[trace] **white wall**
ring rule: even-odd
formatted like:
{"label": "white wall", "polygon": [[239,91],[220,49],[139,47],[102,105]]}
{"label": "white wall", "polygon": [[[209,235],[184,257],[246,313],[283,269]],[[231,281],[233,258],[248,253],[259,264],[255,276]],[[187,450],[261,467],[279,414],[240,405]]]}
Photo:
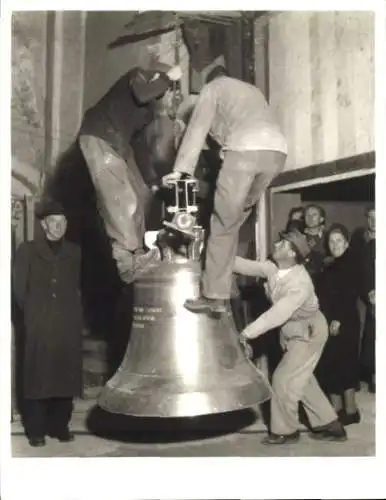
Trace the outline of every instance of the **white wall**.
{"label": "white wall", "polygon": [[291,169],[334,160],[374,150],[374,14],[369,12],[282,12],[271,16],[269,23],[269,73],[270,101],[276,112],[289,144],[289,155],[286,168]]}

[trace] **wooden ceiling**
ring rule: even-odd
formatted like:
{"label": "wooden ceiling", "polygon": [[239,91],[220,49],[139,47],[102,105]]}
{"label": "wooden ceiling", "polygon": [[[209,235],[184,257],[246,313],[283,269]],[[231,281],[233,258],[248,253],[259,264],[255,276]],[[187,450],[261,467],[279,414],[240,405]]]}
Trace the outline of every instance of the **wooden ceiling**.
{"label": "wooden ceiling", "polygon": [[135,11],[130,12],[130,20],[125,26],[126,30],[131,34],[145,33],[149,31],[158,30],[169,30],[174,28],[177,23],[183,23],[189,20],[196,20],[204,22],[214,22],[224,24],[233,24],[236,20],[247,19],[255,19],[266,13],[265,11]]}
{"label": "wooden ceiling", "polygon": [[257,18],[266,12],[264,11],[183,11],[177,13],[179,17],[189,19],[195,19],[205,21],[220,22],[225,24],[229,24],[234,22],[235,20],[239,20],[244,18],[251,19]]}

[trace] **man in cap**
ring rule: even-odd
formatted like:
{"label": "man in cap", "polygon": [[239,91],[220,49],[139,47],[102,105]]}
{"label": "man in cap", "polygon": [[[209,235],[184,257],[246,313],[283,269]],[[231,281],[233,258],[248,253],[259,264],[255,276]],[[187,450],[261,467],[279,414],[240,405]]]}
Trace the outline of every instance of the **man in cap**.
{"label": "man in cap", "polygon": [[230,299],[233,260],[236,254],[239,230],[272,180],[284,167],[287,150],[286,142],[269,106],[262,93],[258,88],[245,82],[229,77],[224,67],[217,67],[208,76],[207,81],[198,98],[178,152],[173,172],[163,177],[163,184],[180,179],[183,174],[194,175],[197,161],[208,134],[219,144],[223,161],[217,181],[209,237],[207,245],[205,267],[202,278],[202,297],[185,301],[185,307],[193,312],[223,312],[226,308],[226,302]]}
{"label": "man in cap", "polygon": [[46,434],[62,442],[73,441],[73,435],[68,428],[73,409],[73,398],[82,395],[82,312],[79,288],[81,255],[79,247],[65,239],[67,220],[62,207],[57,202],[49,202],[38,208],[37,216],[40,220],[43,235],[38,234],[35,240],[22,243],[16,253],[13,274],[13,292],[18,307],[22,314],[25,334],[23,338],[24,342],[22,370],[23,376],[23,404],[22,411],[24,427],[31,446],[44,446]]}
{"label": "man in cap", "polygon": [[312,428],[310,436],[316,439],[332,441],[343,441],[348,438],[333,408],[319,386],[313,374],[315,368],[319,360],[328,337],[328,326],[325,318],[321,312],[312,281],[303,264],[311,250],[305,236],[296,229],[282,234],[280,239],[274,246],[272,257],[274,261],[259,262],[236,257],[234,265],[234,272],[250,276],[267,278],[266,291],[273,304],[271,308],[246,327],[241,333],[242,344],[280,326],[281,328],[280,342],[284,352],[283,358],[273,374],[272,389],[270,433],[262,442],[269,445],[297,442],[299,438],[299,428],[298,408],[299,400],[304,405]]}
{"label": "man in cap", "polygon": [[131,70],[120,78],[101,100],[86,112],[79,133],[79,144],[86,161],[96,191],[99,207],[107,233],[112,242],[112,251],[121,279],[126,283],[132,283],[153,261],[158,259],[157,249],[153,249],[145,253],[144,248],[145,217],[152,195],[156,190],[160,180],[151,162],[139,169],[135,159],[132,144],[135,137],[152,121],[157,101],[162,100],[166,107],[171,106],[172,95],[171,84],[181,78],[181,69],[177,66],[173,68],[160,64],[150,71],[138,67]]}

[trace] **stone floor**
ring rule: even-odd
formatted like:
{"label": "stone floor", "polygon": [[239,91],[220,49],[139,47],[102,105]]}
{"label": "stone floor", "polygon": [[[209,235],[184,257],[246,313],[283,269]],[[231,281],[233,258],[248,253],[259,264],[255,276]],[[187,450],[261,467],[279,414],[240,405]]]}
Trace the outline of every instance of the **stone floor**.
{"label": "stone floor", "polygon": [[152,422],[102,413],[96,406],[97,393],[93,392],[86,395],[86,399],[77,401],[72,421],[72,429],[76,436],[75,442],[63,444],[48,438],[46,446],[41,448],[31,448],[24,435],[19,418],[11,424],[12,434],[12,452],[14,457],[196,457],[225,457],[229,456],[242,457],[293,456],[295,457],[312,456],[346,457],[351,456],[373,456],[375,452],[375,396],[362,389],[358,394],[358,403],[362,417],[361,423],[347,427],[348,441],[343,443],[314,442],[304,431],[301,436],[300,443],[278,447],[266,447],[260,443],[266,428],[255,409],[219,416],[212,416],[192,422],[178,420],[163,422],[156,430]]}

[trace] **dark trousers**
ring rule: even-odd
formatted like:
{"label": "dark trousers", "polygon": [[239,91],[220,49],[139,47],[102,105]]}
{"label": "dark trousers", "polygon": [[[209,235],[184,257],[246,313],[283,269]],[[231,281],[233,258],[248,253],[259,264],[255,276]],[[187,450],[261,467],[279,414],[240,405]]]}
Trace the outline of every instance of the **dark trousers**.
{"label": "dark trousers", "polygon": [[50,398],[48,399],[24,399],[23,420],[24,426],[27,437],[32,438],[42,438],[47,434],[57,435],[65,432],[68,428],[69,423],[71,419],[73,408],[73,398]]}

